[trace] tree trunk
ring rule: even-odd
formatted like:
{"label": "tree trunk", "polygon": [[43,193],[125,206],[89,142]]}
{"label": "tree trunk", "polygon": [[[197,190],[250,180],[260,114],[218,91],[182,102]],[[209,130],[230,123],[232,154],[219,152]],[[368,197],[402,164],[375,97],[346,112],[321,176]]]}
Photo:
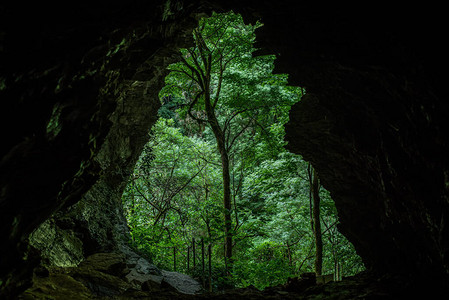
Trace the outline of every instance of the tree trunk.
{"label": "tree trunk", "polygon": [[204,289],[205,287],[205,253],[204,242],[204,238],[201,238],[201,242],[202,258],[202,273],[201,278],[202,276],[202,283]]}
{"label": "tree trunk", "polygon": [[316,250],[315,261],[315,271],[316,275],[322,275],[323,248],[321,227],[320,218],[320,210],[319,181],[315,169],[313,169],[312,180],[312,186],[311,184],[313,203],[313,213],[314,233]]}
{"label": "tree trunk", "polygon": [[190,270],[190,246],[188,246],[187,249],[187,272],[191,271]]}
{"label": "tree trunk", "polygon": [[292,266],[292,258],[290,246],[288,240],[287,242],[287,253],[289,262],[289,266]]}
{"label": "tree trunk", "polygon": [[176,247],[173,247],[173,258],[174,270],[176,273]]}
{"label": "tree trunk", "polygon": [[196,260],[195,245],[195,238],[192,238],[192,247],[193,263],[193,267],[195,270],[196,264]]}
{"label": "tree trunk", "polygon": [[228,271],[232,265],[232,226],[231,213],[232,209],[231,204],[231,187],[230,174],[229,157],[226,145],[225,135],[215,115],[215,112],[211,104],[210,94],[208,85],[206,85],[205,92],[205,108],[208,122],[213,132],[217,142],[217,147],[220,154],[222,165],[223,189],[223,206],[224,210],[225,240],[225,258],[227,269]]}
{"label": "tree trunk", "polygon": [[232,229],[231,210],[232,212],[231,204],[230,181],[229,163],[227,151],[226,153],[225,149],[222,153],[222,166],[223,184],[224,194],[223,198],[224,214],[225,236],[225,257],[227,261],[228,269],[232,267]]}
{"label": "tree trunk", "polygon": [[212,260],[212,253],[211,248],[212,246],[209,242],[208,249],[208,256],[209,262],[208,260],[209,271],[208,269],[209,275],[209,292],[212,292]]}

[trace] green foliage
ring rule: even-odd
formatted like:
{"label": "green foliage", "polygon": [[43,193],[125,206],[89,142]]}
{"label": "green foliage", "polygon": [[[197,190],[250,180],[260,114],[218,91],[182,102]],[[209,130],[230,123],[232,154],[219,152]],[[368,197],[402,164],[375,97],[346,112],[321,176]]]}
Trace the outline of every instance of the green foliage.
{"label": "green foliage", "polygon": [[270,286],[285,283],[288,277],[294,277],[296,273],[293,265],[290,265],[287,255],[286,246],[271,240],[265,240],[259,243],[256,243],[243,254],[235,265],[234,269],[235,277],[239,279],[238,286],[246,286],[251,284],[260,289]]}
{"label": "green foliage", "polygon": [[[194,36],[197,46],[181,50],[181,61],[170,66],[171,73],[166,77],[166,85],[159,94],[162,104],[159,114],[160,118],[150,132],[149,140],[136,166],[122,199],[132,237],[132,246],[147,254],[158,266],[170,270],[175,270],[191,274],[201,281],[208,282],[208,254],[205,250],[204,273],[202,267],[201,238],[206,246],[211,245],[212,285],[215,290],[252,285],[261,288],[285,282],[288,277],[297,276],[301,273],[313,271],[314,243],[311,221],[308,164],[299,156],[285,151],[284,130],[291,105],[300,100],[304,89],[287,86],[287,74],[273,74],[275,56],[253,57],[254,30],[262,24],[245,25],[238,14],[214,14],[211,18],[201,20]],[[338,218],[335,206],[328,192],[321,188],[321,219],[324,248],[323,273],[333,273],[336,265],[341,265],[343,275],[351,275],[364,269],[351,244],[337,230]],[[217,148],[217,142],[210,125],[202,120],[205,116],[204,77],[195,75],[196,72],[211,72],[209,90],[217,120],[222,127],[229,157],[232,205],[232,233],[234,244],[232,276],[226,273],[227,266],[224,258],[223,191],[222,163]],[[193,260],[193,239],[195,243],[195,264]],[[198,43],[205,43],[207,47],[200,47]],[[210,62],[201,58],[210,57]]]}

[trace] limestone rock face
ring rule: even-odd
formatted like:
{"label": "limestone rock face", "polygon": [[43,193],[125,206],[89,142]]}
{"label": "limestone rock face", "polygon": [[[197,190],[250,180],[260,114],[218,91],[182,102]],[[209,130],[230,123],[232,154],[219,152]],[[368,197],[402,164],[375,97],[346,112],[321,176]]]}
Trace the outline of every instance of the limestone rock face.
{"label": "limestone rock face", "polygon": [[[311,1],[150,1],[134,0],[104,5],[96,3],[85,6],[77,2],[56,9],[40,2],[24,8],[15,3],[0,5],[0,56],[0,123],[2,130],[0,153],[0,234],[2,249],[0,264],[0,292],[13,298],[29,286],[33,271],[42,258],[47,265],[76,265],[84,258],[99,252],[123,252],[126,260],[134,256],[126,247],[127,229],[121,210],[120,196],[145,141],[147,132],[156,119],[157,97],[168,64],[174,61],[178,48],[189,45],[196,18],[213,10],[234,9],[250,22],[261,18],[264,25],[258,32],[260,52],[278,54],[277,71],[290,74],[290,83],[305,87],[307,96],[291,110],[287,133],[289,148],[313,163],[323,184],[331,193],[336,203],[341,221],[340,229],[354,245],[368,267],[379,276],[402,276],[401,282],[419,282],[418,278],[428,278],[427,283],[439,287],[449,286],[449,235],[447,221],[449,217],[449,109],[445,94],[446,83],[443,75],[447,52],[442,41],[443,18],[439,11],[410,5],[401,8],[334,5],[315,7]],[[84,288],[61,272],[57,277],[84,295],[89,295]]]}
{"label": "limestone rock face", "polygon": [[84,259],[83,246],[83,242],[76,236],[74,231],[70,229],[62,229],[56,225],[53,220],[47,220],[38,227],[30,236],[31,246],[40,250],[42,259],[44,264],[60,267],[72,267],[76,266]]}
{"label": "limestone rock face", "polygon": [[78,299],[92,299],[102,298],[125,299],[141,296],[148,297],[158,293],[163,294],[160,298],[165,299],[169,298],[174,299],[181,298],[187,295],[194,295],[201,290],[200,284],[189,276],[173,272],[160,271],[141,257],[136,256],[135,264],[121,253],[97,253],[88,257],[76,267],[68,268],[49,267],[47,272],[34,273],[33,285],[20,296],[21,299],[60,298],[72,297]]}
{"label": "limestone rock face", "polygon": [[[120,96],[117,101],[118,109],[109,117],[112,124],[103,144],[94,158],[101,170],[100,176],[94,185],[83,196],[79,202],[62,210],[53,217],[57,232],[67,231],[63,227],[67,227],[82,240],[82,252],[86,256],[97,252],[114,251],[127,242],[128,230],[122,211],[121,200],[121,195],[129,177],[144,145],[147,141],[149,128],[156,120],[157,110],[160,106],[157,96],[161,84],[159,80],[146,82],[136,81],[130,84],[126,92]],[[42,234],[36,235],[36,232],[43,231],[39,228],[31,237],[31,241],[36,248],[40,249]]]}

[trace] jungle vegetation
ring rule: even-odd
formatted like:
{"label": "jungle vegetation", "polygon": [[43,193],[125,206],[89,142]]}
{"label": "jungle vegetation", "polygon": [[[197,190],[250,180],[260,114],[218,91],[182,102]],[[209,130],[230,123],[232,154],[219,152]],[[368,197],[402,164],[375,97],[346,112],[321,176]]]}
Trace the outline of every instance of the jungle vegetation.
{"label": "jungle vegetation", "polygon": [[205,288],[213,290],[253,285],[260,289],[285,282],[288,277],[293,277],[305,272],[314,272],[319,275],[334,273],[340,277],[355,274],[364,268],[353,247],[337,229],[338,220],[336,208],[329,193],[320,185],[319,176],[309,163],[285,149],[284,126],[288,122],[290,106],[302,99],[305,89],[288,85],[287,74],[274,74],[275,55],[254,56],[255,30],[263,24],[245,25],[240,15],[229,12],[202,19],[193,33],[195,45],[191,48],[180,50],[179,62],[170,65],[165,87],[160,91],[161,107],[158,120],[149,133],[149,139],[130,179],[122,199],[132,238],[131,245],[145,255],[161,268],[190,274],[202,281]]}

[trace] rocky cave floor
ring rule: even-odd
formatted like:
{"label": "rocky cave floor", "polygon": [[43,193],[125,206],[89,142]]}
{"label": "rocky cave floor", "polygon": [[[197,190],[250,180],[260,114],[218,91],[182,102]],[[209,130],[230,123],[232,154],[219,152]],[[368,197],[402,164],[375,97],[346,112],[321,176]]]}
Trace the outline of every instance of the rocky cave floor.
{"label": "rocky cave floor", "polygon": [[42,267],[35,269],[33,279],[32,286],[20,295],[19,299],[407,299],[413,294],[406,284],[402,284],[396,279],[374,279],[367,273],[362,273],[338,282],[330,282],[323,285],[317,285],[314,277],[304,273],[301,278],[292,278],[286,284],[267,288],[261,291],[253,287],[229,290],[224,292],[214,293],[203,292],[199,284],[187,275],[159,270],[140,257],[132,259],[126,259],[122,254],[108,253],[99,253],[91,256],[84,261],[77,267],[70,268]]}

